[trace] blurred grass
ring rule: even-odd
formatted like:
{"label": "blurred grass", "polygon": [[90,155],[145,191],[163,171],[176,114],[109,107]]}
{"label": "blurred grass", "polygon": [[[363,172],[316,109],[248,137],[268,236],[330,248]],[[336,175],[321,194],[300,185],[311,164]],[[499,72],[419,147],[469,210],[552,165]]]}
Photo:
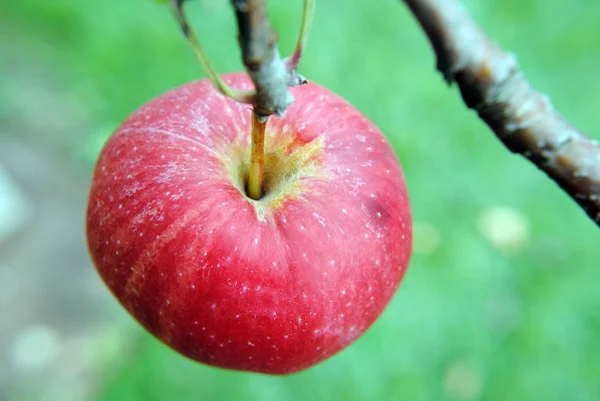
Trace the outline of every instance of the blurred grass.
{"label": "blurred grass", "polygon": [[[405,169],[416,222],[426,223],[435,232],[416,238],[417,243],[439,237],[437,244],[414,255],[408,274],[390,307],[369,332],[350,348],[315,368],[290,377],[272,377],[211,369],[176,355],[130,322],[124,324],[139,335],[137,346],[104,366],[98,400],[381,400],[600,400],[600,236],[597,228],[550,180],[523,160],[507,152],[474,114],[465,109],[455,88],[448,89],[433,70],[434,59],[422,32],[399,1],[353,2],[319,1],[308,47],[300,69],[308,77],[345,97],[377,124],[391,141]],[[46,135],[28,138],[55,148],[73,161],[73,167],[90,169],[102,144],[121,120],[141,104],[166,90],[204,76],[166,8],[145,0],[106,0],[101,2],[28,0],[3,4],[0,19],[5,57],[0,63],[0,118],[11,116],[33,124],[53,124]],[[596,137],[600,131],[600,81],[596,73],[600,60],[600,3],[582,0],[469,1],[465,3],[491,36],[518,55],[522,68],[535,86],[548,93],[559,110],[575,125]],[[191,18],[214,64],[223,72],[241,69],[232,14],[225,0],[190,2]],[[526,235],[514,250],[506,251],[484,234],[482,215],[506,207],[522,219]],[[271,0],[271,20],[281,37],[282,53],[292,50],[300,19],[301,2]],[[28,130],[14,130],[27,137]]]}

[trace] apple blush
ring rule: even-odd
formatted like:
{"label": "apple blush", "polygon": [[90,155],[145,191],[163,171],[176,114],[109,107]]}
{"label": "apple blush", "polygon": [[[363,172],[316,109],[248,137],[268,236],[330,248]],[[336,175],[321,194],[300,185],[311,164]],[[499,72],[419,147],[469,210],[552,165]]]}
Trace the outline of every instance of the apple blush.
{"label": "apple blush", "polygon": [[[125,309],[154,336],[183,355],[203,363],[224,368],[275,374],[293,373],[323,361],[355,341],[383,312],[399,285],[409,262],[412,240],[410,206],[402,170],[391,147],[375,125],[340,97],[313,83],[290,89],[296,100],[282,117],[270,117],[265,129],[263,192],[257,201],[246,195],[250,153],[252,108],[220,95],[206,79],[178,87],[150,101],[130,115],[103,147],[93,176],[87,213],[87,237],[90,254],[100,276]],[[223,80],[236,89],[252,89],[252,84],[245,74],[226,74]]]}

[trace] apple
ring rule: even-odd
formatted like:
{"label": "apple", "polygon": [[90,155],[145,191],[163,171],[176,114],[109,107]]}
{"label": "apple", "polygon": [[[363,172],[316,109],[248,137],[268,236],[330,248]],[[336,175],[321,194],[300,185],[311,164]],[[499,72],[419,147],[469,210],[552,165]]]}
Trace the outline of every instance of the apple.
{"label": "apple", "polygon": [[[412,229],[409,201],[402,172],[394,152],[380,131],[347,101],[313,83],[291,89],[295,101],[282,117],[270,117],[266,128],[263,196],[257,201],[246,196],[252,108],[220,95],[206,79],[171,90],[139,108],[118,128],[102,150],[92,180],[87,213],[87,241],[96,270],[122,305],[153,335],[183,355],[203,363],[224,368],[283,375],[302,370],[328,358],[356,340],[378,318],[394,294],[406,270],[411,251]],[[251,81],[243,73],[224,75],[224,81],[236,89],[252,89]]]}

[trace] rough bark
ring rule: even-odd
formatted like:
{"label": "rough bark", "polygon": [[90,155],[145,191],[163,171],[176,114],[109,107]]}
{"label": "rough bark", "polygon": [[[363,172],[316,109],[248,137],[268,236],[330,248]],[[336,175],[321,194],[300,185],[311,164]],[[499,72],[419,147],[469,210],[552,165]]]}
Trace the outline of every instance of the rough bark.
{"label": "rough bark", "polygon": [[470,17],[457,0],[403,0],[409,8],[427,35],[437,57],[437,67],[448,83],[456,82],[467,106],[475,111],[510,151],[525,157],[542,170],[579,204],[593,221],[600,226],[600,147],[599,142],[587,137],[570,124],[555,111],[548,97],[531,86],[519,69],[515,56],[502,50],[498,45],[491,41]]}
{"label": "rough bark", "polygon": [[287,88],[291,86],[295,86],[306,83],[306,79],[296,71],[296,69],[282,59],[278,50],[277,43],[278,37],[271,27],[268,19],[266,5],[264,0],[230,0],[236,12],[239,33],[238,38],[244,64],[256,88],[256,95],[253,102],[254,112],[263,117],[273,114],[282,115],[293,101],[293,97]]}

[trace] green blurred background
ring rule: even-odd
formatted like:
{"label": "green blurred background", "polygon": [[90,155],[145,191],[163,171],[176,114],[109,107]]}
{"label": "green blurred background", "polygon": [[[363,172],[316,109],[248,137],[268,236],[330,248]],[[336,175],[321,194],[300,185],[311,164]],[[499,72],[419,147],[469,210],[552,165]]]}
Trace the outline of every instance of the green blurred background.
{"label": "green blurred background", "polygon": [[[1,2],[0,18],[0,399],[14,401],[319,400],[600,400],[600,231],[557,186],[524,160],[507,152],[475,115],[465,109],[455,88],[448,88],[434,71],[434,58],[423,34],[400,1],[318,0],[310,41],[300,69],[307,77],[339,93],[372,119],[392,142],[405,171],[411,195],[415,224],[415,252],[408,272],[392,304],[370,331],[345,351],[312,369],[289,377],[272,377],[213,369],[185,360],[146,334],[117,305],[94,272],[87,255],[83,227],[86,197],[95,157],[113,129],[134,109],[163,91],[204,76],[166,7],[147,0],[25,0]],[[600,2],[585,0],[469,0],[465,4],[492,37],[517,54],[524,71],[534,85],[547,92],[564,116],[585,132],[600,138]],[[213,63],[222,72],[241,70],[233,14],[226,0],[191,0],[189,14]],[[300,21],[301,1],[270,0],[271,21],[281,36],[280,48],[284,54],[292,50]]]}

